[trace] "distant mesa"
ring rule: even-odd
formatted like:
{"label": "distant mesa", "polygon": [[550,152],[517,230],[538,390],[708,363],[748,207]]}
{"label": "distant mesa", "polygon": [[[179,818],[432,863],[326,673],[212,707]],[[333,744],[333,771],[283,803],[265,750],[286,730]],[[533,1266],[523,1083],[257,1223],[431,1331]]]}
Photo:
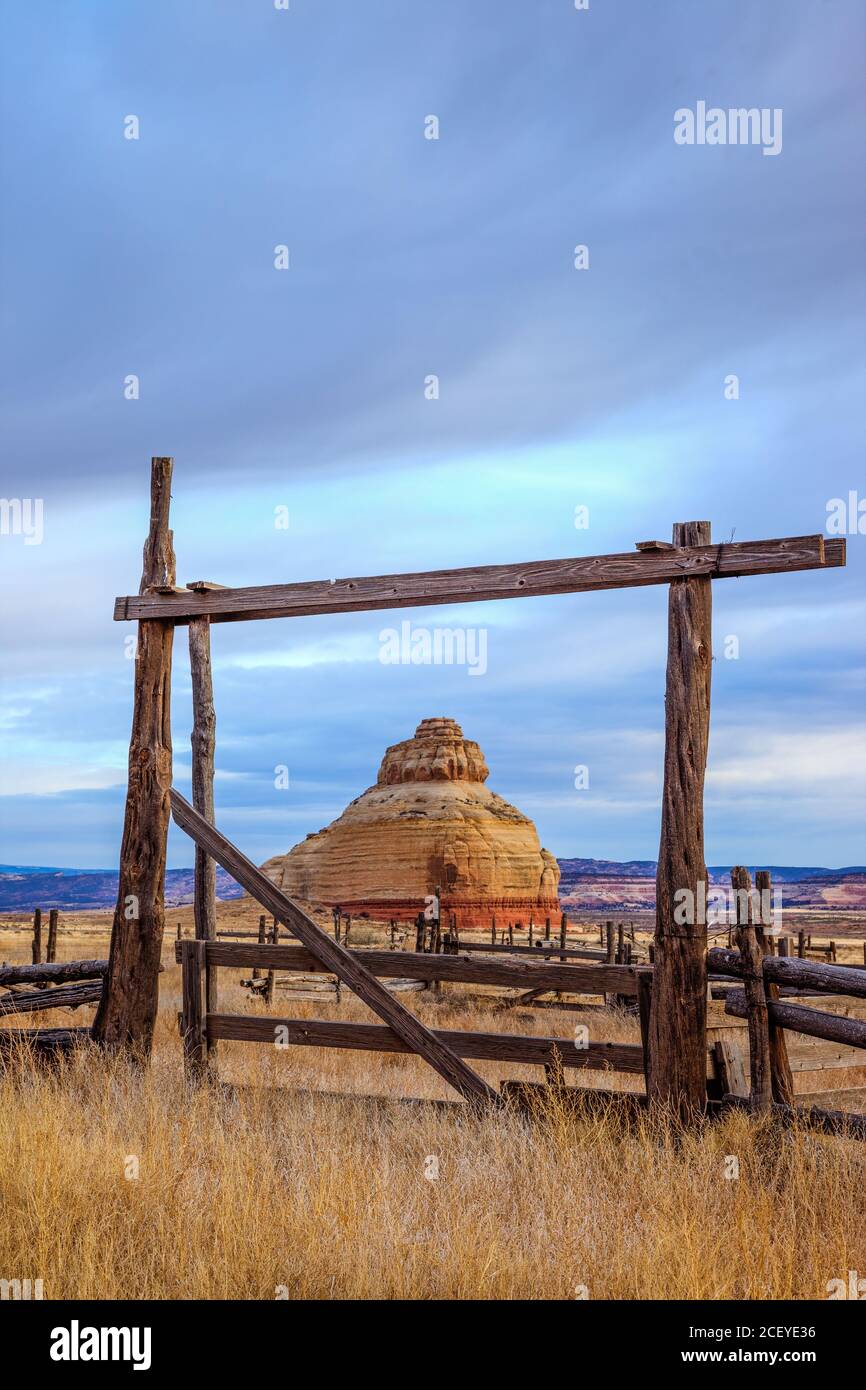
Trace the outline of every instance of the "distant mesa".
{"label": "distant mesa", "polygon": [[489,926],[495,914],[501,926],[515,921],[543,923],[549,915],[557,926],[559,867],[554,857],[541,847],[533,821],[484,785],[490,772],[478,743],[464,738],[461,728],[452,718],[429,718],[419,724],[413,737],[387,748],[375,784],[355,800],[328,826],[263,866],[273,882],[289,895],[311,903],[342,907],[344,912],[412,921],[437,886],[441,887],[444,926],[453,912],[459,927]]}

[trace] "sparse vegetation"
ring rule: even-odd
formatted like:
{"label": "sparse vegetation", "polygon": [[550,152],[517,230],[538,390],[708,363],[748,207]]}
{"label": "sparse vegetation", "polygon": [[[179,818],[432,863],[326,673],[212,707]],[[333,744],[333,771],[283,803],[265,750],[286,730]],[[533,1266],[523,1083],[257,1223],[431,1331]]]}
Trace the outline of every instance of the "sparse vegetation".
{"label": "sparse vegetation", "polygon": [[[89,1052],[50,1072],[9,1063],[0,1075],[0,1278],[43,1278],[46,1298],[274,1298],[283,1287],[291,1298],[574,1298],[582,1285],[590,1298],[823,1298],[828,1280],[866,1268],[866,1151],[863,1144],[757,1124],[739,1114],[694,1133],[675,1133],[644,1121],[631,1130],[611,1115],[574,1119],[553,1104],[532,1122],[513,1114],[474,1116],[459,1104],[407,1104],[392,1097],[446,1098],[446,1086],[415,1056],[222,1045],[220,1087],[184,1092],[176,1023],[180,980],[167,943],[153,1065],[146,1073]],[[571,1033],[576,1015],[547,1011],[542,1022],[494,1014],[481,1001],[466,1002],[455,988],[438,1003],[419,995],[416,1007],[448,1026]],[[635,1040],[635,1021],[613,1011],[591,1016],[595,1036]],[[226,978],[227,1007],[262,1008]],[[340,1017],[368,1017],[359,1004],[344,1000]],[[739,1179],[725,1177],[728,1155],[739,1160]],[[312,1017],[322,1006],[298,1003],[292,1012]],[[507,1074],[539,1079],[532,1069],[508,1068]],[[478,1063],[488,1080],[507,1072]]]}

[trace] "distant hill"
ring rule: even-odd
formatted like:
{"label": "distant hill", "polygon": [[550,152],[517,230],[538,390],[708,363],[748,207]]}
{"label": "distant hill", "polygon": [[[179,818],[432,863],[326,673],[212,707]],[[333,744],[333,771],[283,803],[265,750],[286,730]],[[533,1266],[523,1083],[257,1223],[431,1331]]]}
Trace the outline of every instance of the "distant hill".
{"label": "distant hill", "polygon": [[[118,873],[114,871],[2,865],[0,869],[0,912],[24,911],[39,907],[47,910],[53,907],[68,910],[113,908],[117,897]],[[191,868],[166,871],[165,901],[170,907],[192,902],[194,893],[194,873]],[[217,895],[221,900],[241,897],[244,891],[225,871],[217,867],[216,875]]]}
{"label": "distant hill", "polygon": [[[613,911],[650,911],[655,905],[656,861],[630,861],[624,862],[584,859],[562,859],[559,891],[563,906],[574,910]],[[811,866],[750,865],[749,866],[753,881],[757,868],[769,868],[775,888],[781,892],[783,906],[838,911],[866,909],[866,867],[852,866],[839,869]],[[710,866],[707,873],[710,885],[729,887],[731,866]]]}
{"label": "distant hill", "polygon": [[[118,876],[116,871],[32,866],[0,865],[0,913],[35,909],[113,909],[116,900]],[[655,860],[619,861],[573,858],[558,860],[561,869],[560,896],[572,904],[647,907],[654,901]],[[754,878],[755,867],[769,867],[774,883],[793,885],[787,898],[789,905],[806,904],[818,906],[866,905],[866,866],[840,868],[776,866],[750,866]],[[193,869],[175,869],[166,872],[166,905],[177,906],[193,902]],[[217,870],[217,897],[226,900],[242,897],[243,889],[219,866]],[[730,880],[730,866],[715,866],[708,869],[710,884],[727,884]],[[622,893],[617,892],[616,885],[622,885]]]}
{"label": "distant hill", "polygon": [[[657,862],[645,860],[624,862],[576,858],[558,860],[563,879],[574,880],[584,878],[655,878]],[[861,878],[866,876],[866,866],[854,866],[841,868],[778,866],[761,864],[749,867],[753,877],[757,868],[767,868],[776,882],[800,882],[815,880],[837,883],[840,879]],[[729,883],[731,866],[707,866],[710,883]]]}

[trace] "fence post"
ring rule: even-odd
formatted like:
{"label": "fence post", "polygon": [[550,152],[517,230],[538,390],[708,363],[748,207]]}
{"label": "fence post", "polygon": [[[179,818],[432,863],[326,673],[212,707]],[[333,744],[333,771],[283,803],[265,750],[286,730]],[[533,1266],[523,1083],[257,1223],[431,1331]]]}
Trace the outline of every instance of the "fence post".
{"label": "fence post", "polygon": [[[706,914],[699,905],[706,900],[707,875],[704,848],[703,798],[709,729],[712,656],[712,578],[682,577],[669,583],[668,638],[665,699],[665,744],[661,826],[656,883],[655,961],[650,1028],[650,1098],[675,1108],[683,1120],[705,1110],[707,1094]],[[672,536],[674,547],[710,544],[710,522],[675,523]],[[677,918],[678,894],[689,893],[693,907],[684,923]]]}
{"label": "fence post", "polygon": [[[794,1105],[794,1088],[784,1029],[777,1026],[768,1015],[769,1054],[770,1062],[772,1095],[776,1102],[790,1106]],[[763,913],[764,906],[771,902],[771,876],[768,870],[758,870],[755,877],[761,921],[757,934],[759,945],[765,954],[772,954],[768,949],[772,938],[768,939],[762,929],[766,924]],[[777,1001],[780,996],[778,984],[765,982],[766,997],[770,1001]],[[783,938],[778,943],[782,955]],[[784,954],[787,954],[787,942],[785,942]]]}
{"label": "fence post", "polygon": [[[192,801],[195,809],[213,824],[215,819],[214,788],[215,732],[216,720],[213,696],[209,616],[190,619],[188,630],[188,641],[192,690],[193,722],[191,734],[192,764]],[[216,940],[216,862],[196,845],[195,850],[194,891],[195,937],[206,940]],[[205,966],[205,987],[207,1012],[218,1012],[217,967]]]}
{"label": "fence post", "polygon": [[[266,917],[263,915],[259,917],[258,932],[258,945],[266,944]],[[259,967],[254,967],[252,974],[252,978],[257,979],[261,978],[261,971]]]}
{"label": "fence post", "polygon": [[59,912],[57,908],[49,910],[49,924],[46,961],[50,963],[56,962],[56,954]]}
{"label": "fence post", "polygon": [[735,897],[735,910],[738,927],[737,940],[744,968],[744,985],[747,1008],[750,1058],[750,1106],[755,1111],[769,1111],[772,1103],[772,1091],[768,1013],[763,974],[763,952],[758,940],[753,920],[751,896],[751,879],[747,867],[737,866],[731,869],[731,881]]}
{"label": "fence post", "polygon": [[190,1082],[201,1081],[207,1069],[206,1031],[203,1010],[203,974],[205,963],[206,941],[199,939],[184,939],[181,944],[182,986],[182,1025],[185,1078]]}
{"label": "fence post", "polygon": [[640,969],[637,973],[639,1019],[643,1056],[643,1066],[646,1090],[649,1095],[649,1037],[653,972],[649,969]]}
{"label": "fence post", "polygon": [[34,909],[33,934],[31,950],[33,964],[37,964],[42,963],[42,933],[41,929],[42,919],[42,913],[40,908]]}
{"label": "fence post", "polygon": [[[172,770],[170,723],[171,672],[174,622],[150,619],[139,621],[134,681],[134,703],[128,762],[128,784],[108,972],[91,1036],[103,1045],[133,1048],[143,1057],[150,1054],[158,1005],[158,990],[164,922],[164,888]],[[150,527],[145,547],[140,593],[175,586],[175,560],[169,520],[172,458],[152,458]]]}
{"label": "fence post", "polygon": [[614,925],[612,921],[605,922],[607,942],[606,941],[607,957],[607,964],[615,964],[615,948]]}
{"label": "fence post", "polygon": [[[266,992],[266,999],[269,1006],[273,1004],[275,972],[273,969],[269,969],[267,977]],[[279,925],[278,920],[274,917],[270,934],[271,944],[278,945],[279,929]]]}

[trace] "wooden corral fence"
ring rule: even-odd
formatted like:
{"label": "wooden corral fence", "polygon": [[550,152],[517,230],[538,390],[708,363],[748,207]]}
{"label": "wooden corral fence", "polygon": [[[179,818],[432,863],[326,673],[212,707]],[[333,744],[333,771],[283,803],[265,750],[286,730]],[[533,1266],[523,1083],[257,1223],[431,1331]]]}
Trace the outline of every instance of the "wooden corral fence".
{"label": "wooden corral fence", "polygon": [[[0,984],[6,992],[0,993],[0,1016],[42,1012],[53,1008],[76,1009],[83,1005],[100,1003],[108,967],[108,960],[82,960],[70,962],[41,962],[28,965],[0,965]],[[62,1051],[88,1040],[90,1036],[90,1027],[68,1028],[53,1029],[0,1029],[0,1051],[6,1051],[23,1043],[41,1053]]]}
{"label": "wooden corral fence", "polygon": [[[835,567],[845,564],[845,540],[814,535],[712,545],[709,521],[676,523],[671,541],[641,541],[632,552],[404,574],[234,588],[201,579],[179,587],[169,520],[172,459],[152,459],[150,525],[139,593],[116,599],[114,619],[138,624],[129,779],[108,974],[93,1033],[102,1045],[134,1047],[141,1055],[151,1047],[158,997],[158,974],[164,926],[164,880],[169,809],[196,841],[196,940],[182,944],[205,968],[206,1018],[219,1018],[214,950],[215,925],[214,858],[294,932],[313,955],[371,1006],[400,1041],[421,1054],[464,1095],[487,1102],[496,1096],[445,1041],[423,1026],[360,962],[264,878],[250,886],[255,867],[213,831],[214,709],[211,675],[210,631],[215,623],[521,598],[663,584],[668,586],[668,649],[665,698],[665,760],[657,879],[654,983],[646,1026],[648,1093],[688,1117],[706,1106],[706,923],[676,921],[676,896],[687,890],[696,902],[706,884],[703,811],[712,664],[711,593],[714,580]],[[172,792],[170,705],[172,648],[175,627],[188,626],[193,698],[193,808]],[[195,1000],[189,999],[184,1014],[195,1018]]]}

